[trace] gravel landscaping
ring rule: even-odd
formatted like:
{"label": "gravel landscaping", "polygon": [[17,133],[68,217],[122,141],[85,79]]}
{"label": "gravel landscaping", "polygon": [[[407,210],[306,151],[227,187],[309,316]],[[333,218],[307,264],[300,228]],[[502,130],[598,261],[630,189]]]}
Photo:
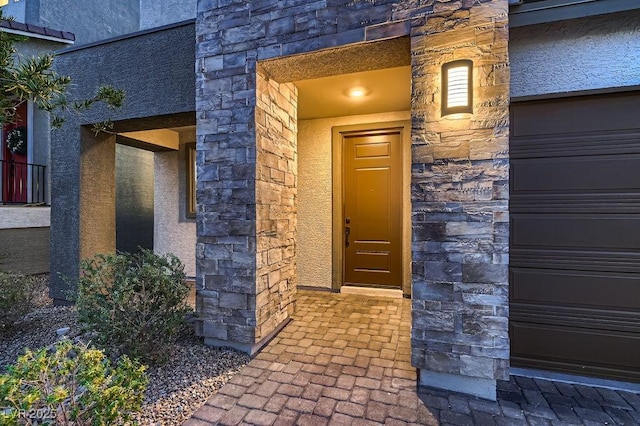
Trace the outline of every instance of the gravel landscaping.
{"label": "gravel landscaping", "polygon": [[[233,350],[207,347],[191,331],[187,331],[173,346],[167,349],[172,355],[168,363],[162,366],[148,369],[149,386],[145,395],[145,399],[141,412],[134,418],[142,425],[180,425],[187,419],[242,367],[249,361],[249,356]],[[38,298],[38,307],[19,321],[15,328],[0,335],[0,373],[16,360],[26,347],[36,349],[53,344],[58,338],[57,330],[68,327],[67,338],[76,339],[81,333],[76,318],[76,313],[74,307],[54,307],[46,296],[46,278],[43,278],[43,296]]]}

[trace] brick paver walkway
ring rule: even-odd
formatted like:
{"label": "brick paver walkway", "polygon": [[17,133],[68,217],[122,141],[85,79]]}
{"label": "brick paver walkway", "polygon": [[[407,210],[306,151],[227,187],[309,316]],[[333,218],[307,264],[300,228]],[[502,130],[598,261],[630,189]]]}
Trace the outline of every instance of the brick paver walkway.
{"label": "brick paver walkway", "polygon": [[262,425],[319,425],[330,424],[363,425],[534,425],[598,425],[613,424],[640,425],[640,396],[636,394],[518,377],[499,384],[499,401],[491,402],[440,390],[416,391],[416,371],[410,364],[410,301],[405,299],[390,299],[316,292],[300,291],[293,321],[260,353],[184,424],[190,426],[218,424],[227,425],[245,424]]}

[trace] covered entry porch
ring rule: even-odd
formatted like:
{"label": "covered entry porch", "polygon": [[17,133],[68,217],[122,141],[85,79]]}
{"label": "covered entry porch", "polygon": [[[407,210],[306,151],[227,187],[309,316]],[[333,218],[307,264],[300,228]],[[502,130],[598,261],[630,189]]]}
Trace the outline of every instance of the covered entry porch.
{"label": "covered entry porch", "polygon": [[[302,102],[297,81],[410,66],[411,94],[409,115],[410,135],[401,190],[407,192],[407,207],[397,215],[410,233],[401,263],[402,290],[412,301],[411,364],[420,370],[419,382],[496,399],[496,380],[508,377],[509,340],[508,335],[508,102],[507,1],[497,0],[470,5],[452,1],[423,8],[412,3],[335,3],[275,2],[267,6],[250,3],[219,5],[198,14],[197,83],[197,277],[198,333],[207,344],[233,347],[254,354],[284,327],[295,313],[298,287],[310,257],[302,257],[304,245],[303,169],[317,175],[318,169],[304,162],[304,130],[297,113]],[[320,255],[332,260],[315,269],[332,280],[327,287],[335,289],[350,280],[339,278],[346,266],[334,260],[347,245],[347,214],[330,214],[307,216],[305,222],[335,220],[323,234],[330,248]],[[469,65],[467,82],[474,90],[472,110],[443,113],[443,66],[459,60]],[[340,211],[340,193],[333,190],[331,205]],[[329,127],[372,123],[368,121],[337,123]],[[309,12],[299,26],[293,24],[302,11]],[[337,185],[337,178],[330,174],[324,185]],[[240,27],[228,27],[234,21],[245,23]],[[370,191],[383,185],[362,186]],[[403,121],[407,116],[382,121]],[[331,167],[340,167],[334,156]]]}

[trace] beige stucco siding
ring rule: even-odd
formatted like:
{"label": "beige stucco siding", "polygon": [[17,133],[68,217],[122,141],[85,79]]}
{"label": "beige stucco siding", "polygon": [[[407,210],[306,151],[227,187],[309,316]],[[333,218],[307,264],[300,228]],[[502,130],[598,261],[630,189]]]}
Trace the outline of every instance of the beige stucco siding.
{"label": "beige stucco siding", "polygon": [[331,143],[332,127],[338,126],[406,120],[410,119],[410,111],[308,120],[298,121],[298,243],[298,284],[302,286],[310,286],[324,288],[331,288],[332,282],[332,240],[332,192]]}
{"label": "beige stucco siding", "polygon": [[195,276],[196,223],[194,219],[187,219],[185,214],[186,204],[186,170],[185,146],[181,145],[180,152],[173,151],[155,153],[155,186],[154,209],[154,251],[161,253],[173,253],[184,263],[186,276]]}

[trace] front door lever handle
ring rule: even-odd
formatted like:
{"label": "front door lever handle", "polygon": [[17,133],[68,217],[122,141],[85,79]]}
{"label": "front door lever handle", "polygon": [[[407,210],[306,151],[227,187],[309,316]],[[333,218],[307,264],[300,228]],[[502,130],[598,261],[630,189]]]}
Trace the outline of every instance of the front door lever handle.
{"label": "front door lever handle", "polygon": [[350,227],[348,226],[346,227],[345,228],[345,243],[346,247],[349,247],[349,241],[350,231]]}

